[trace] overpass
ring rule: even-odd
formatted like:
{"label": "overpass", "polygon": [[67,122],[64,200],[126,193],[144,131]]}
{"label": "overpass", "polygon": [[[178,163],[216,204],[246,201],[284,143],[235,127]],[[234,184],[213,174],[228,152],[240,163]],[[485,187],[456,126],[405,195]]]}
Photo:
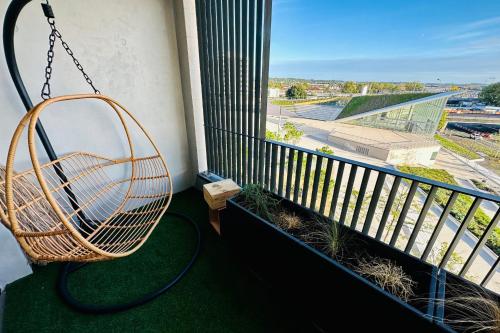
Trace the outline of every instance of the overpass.
{"label": "overpass", "polygon": [[496,125],[500,125],[500,114],[496,114],[474,113],[448,113],[447,122],[466,123],[471,123]]}

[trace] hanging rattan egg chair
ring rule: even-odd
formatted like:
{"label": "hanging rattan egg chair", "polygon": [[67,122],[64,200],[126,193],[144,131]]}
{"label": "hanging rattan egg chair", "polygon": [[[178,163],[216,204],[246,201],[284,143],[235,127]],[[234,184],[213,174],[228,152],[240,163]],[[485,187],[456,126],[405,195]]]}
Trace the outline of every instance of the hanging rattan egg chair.
{"label": "hanging rattan egg chair", "polygon": [[[171,177],[164,159],[148,133],[133,115],[117,102],[106,96],[95,94],[56,97],[43,101],[26,114],[15,131],[9,150],[4,180],[0,177],[0,193],[0,218],[12,232],[27,255],[36,261],[56,261],[89,262],[127,256],[136,251],[148,238],[170,203],[172,190]],[[49,163],[40,164],[35,138],[35,127],[40,115],[49,105],[65,101],[86,99],[96,100],[106,104],[119,118],[128,146],[128,156],[100,156],[91,152],[77,152],[69,154]],[[27,144],[33,168],[20,173],[14,172],[13,166],[26,126],[28,134]],[[142,134],[141,152],[146,144],[154,154],[136,156],[136,143],[129,130],[132,125]],[[115,175],[117,166],[124,170],[119,178]]]}

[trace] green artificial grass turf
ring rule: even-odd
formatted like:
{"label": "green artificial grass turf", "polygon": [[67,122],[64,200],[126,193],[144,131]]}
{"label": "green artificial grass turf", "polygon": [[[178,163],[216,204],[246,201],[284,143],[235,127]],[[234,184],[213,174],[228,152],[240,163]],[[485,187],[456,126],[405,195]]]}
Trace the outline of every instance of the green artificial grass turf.
{"label": "green artificial grass turf", "polygon": [[433,93],[406,93],[404,94],[376,95],[361,96],[353,97],[350,102],[346,105],[336,119],[340,119],[348,117],[394,105],[434,95]]}
{"label": "green artificial grass turf", "polygon": [[[55,288],[59,264],[50,264],[45,267],[37,267],[32,275],[9,285],[6,292],[6,305],[4,317],[4,332],[216,332],[273,332],[310,331],[299,314],[295,313],[292,306],[281,302],[279,297],[256,280],[225,247],[216,234],[209,226],[207,208],[200,192],[190,189],[174,196],[169,210],[186,214],[195,220],[202,230],[202,245],[200,255],[192,268],[182,280],[165,294],[148,304],[122,313],[107,315],[90,315],[78,313],[68,308],[58,297]],[[192,226],[177,218],[167,217],[161,222],[145,245],[134,255],[118,260],[91,264],[70,275],[70,289],[77,298],[88,303],[108,304],[132,299],[159,287],[180,271],[189,260],[195,247],[195,233]]]}

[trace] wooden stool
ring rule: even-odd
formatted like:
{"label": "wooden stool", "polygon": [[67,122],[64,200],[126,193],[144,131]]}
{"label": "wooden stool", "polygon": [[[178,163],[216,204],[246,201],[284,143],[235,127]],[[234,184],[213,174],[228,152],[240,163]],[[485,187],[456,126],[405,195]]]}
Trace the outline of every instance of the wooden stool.
{"label": "wooden stool", "polygon": [[209,207],[209,222],[220,236],[220,228],[219,211],[226,208],[226,200],[238,194],[242,190],[232,179],[226,179],[221,181],[211,183],[203,185],[203,191],[205,200]]}

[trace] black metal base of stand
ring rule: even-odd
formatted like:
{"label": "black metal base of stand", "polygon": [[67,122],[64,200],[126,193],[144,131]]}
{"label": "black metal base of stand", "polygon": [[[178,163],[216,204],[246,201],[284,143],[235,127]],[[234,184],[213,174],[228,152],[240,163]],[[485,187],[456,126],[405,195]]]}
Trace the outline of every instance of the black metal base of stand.
{"label": "black metal base of stand", "polygon": [[137,299],[123,304],[103,305],[85,304],[73,297],[69,290],[68,283],[68,278],[70,274],[74,273],[88,264],[89,263],[66,263],[62,265],[57,282],[57,289],[60,296],[65,303],[76,311],[92,314],[107,314],[121,312],[143,305],[155,299],[163,294],[176,284],[189,270],[194,263],[199,253],[201,244],[201,232],[197,224],[192,220],[183,214],[172,212],[166,212],[165,216],[171,215],[182,219],[192,224],[197,234],[197,243],[196,248],[190,260],[184,268],[175,276],[167,282],[164,286]]}

